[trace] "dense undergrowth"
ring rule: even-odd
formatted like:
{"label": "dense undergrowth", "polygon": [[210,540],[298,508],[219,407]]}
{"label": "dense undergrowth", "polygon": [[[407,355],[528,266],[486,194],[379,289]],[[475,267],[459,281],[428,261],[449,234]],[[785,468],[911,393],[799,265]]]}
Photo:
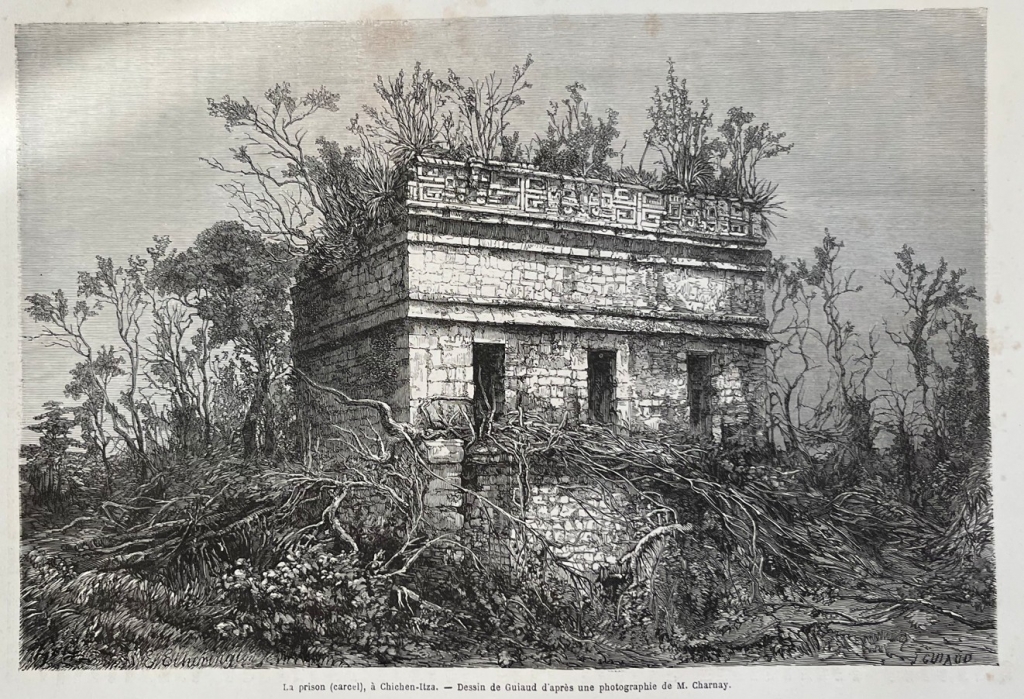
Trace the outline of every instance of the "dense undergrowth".
{"label": "dense undergrowth", "polygon": [[868,657],[864,635],[903,647],[919,629],[908,626],[916,619],[969,634],[993,627],[994,596],[988,486],[981,464],[943,511],[923,512],[900,504],[895,486],[878,477],[853,491],[827,493],[808,484],[827,463],[798,468],[762,447],[703,444],[684,435],[626,435],[598,427],[571,428],[530,420],[495,425],[493,440],[538,464],[551,461],[584,476],[622,477],[672,511],[675,523],[604,569],[585,576],[544,555],[540,546],[516,568],[483,561],[455,541],[429,547],[431,528],[409,529],[410,518],[385,500],[367,514],[364,497],[336,504],[338,488],[353,487],[354,457],[312,469],[283,462],[252,462],[220,455],[191,459],[144,488],[98,497],[99,488],[77,496],[80,510],[107,513],[97,516],[26,500],[22,557],[22,667],[143,667],[155,664],[310,665],[424,664],[627,665]]}

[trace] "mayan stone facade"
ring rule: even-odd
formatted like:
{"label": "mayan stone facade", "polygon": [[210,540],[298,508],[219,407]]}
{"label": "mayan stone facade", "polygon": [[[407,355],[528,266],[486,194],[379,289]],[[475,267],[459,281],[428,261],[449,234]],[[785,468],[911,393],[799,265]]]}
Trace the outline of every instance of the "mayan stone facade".
{"label": "mayan stone facade", "polygon": [[[407,225],[343,271],[301,281],[294,290],[296,365],[313,376],[358,396],[389,401],[400,419],[422,420],[453,406],[504,411],[525,407],[580,420],[590,419],[656,427],[669,420],[719,435],[735,426],[757,431],[764,378],[764,277],[768,255],[751,212],[738,202],[719,198],[661,194],[640,187],[554,175],[508,164],[423,159],[409,185]],[[481,380],[498,396],[482,396]]]}
{"label": "mayan stone facade", "polygon": [[[408,187],[406,226],[381,239],[365,256],[342,270],[301,280],[294,289],[294,363],[308,375],[357,397],[388,401],[397,419],[435,423],[454,418],[484,420],[522,409],[556,420],[609,423],[654,429],[671,422],[720,439],[731,431],[760,432],[767,336],[764,303],[765,272],[770,256],[750,210],[733,200],[656,193],[641,187],[554,175],[511,164],[423,159]],[[607,563],[626,551],[650,523],[636,503],[606,484],[587,501],[579,499],[588,484],[570,483],[564,474],[538,469],[526,497],[524,517],[531,530],[542,533],[556,553],[585,571]],[[476,550],[506,557],[516,547],[515,530],[488,502],[507,508],[517,487],[511,463],[486,449],[467,456],[458,440],[443,440],[428,446],[427,460],[438,475],[427,495],[433,518],[441,528],[463,531]],[[373,410],[308,404],[303,415],[310,435],[324,433],[327,423],[359,429],[373,424]]]}

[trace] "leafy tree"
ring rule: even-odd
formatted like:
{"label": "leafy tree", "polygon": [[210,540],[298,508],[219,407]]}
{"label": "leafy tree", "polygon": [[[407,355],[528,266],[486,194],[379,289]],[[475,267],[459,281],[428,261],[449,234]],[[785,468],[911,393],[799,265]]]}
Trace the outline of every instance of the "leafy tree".
{"label": "leafy tree", "polygon": [[159,263],[154,271],[154,283],[161,291],[174,294],[210,324],[209,341],[211,347],[233,347],[250,382],[252,392],[241,430],[245,454],[250,457],[260,450],[272,454],[276,448],[276,428],[271,397],[272,383],[283,374],[287,362],[291,321],[289,298],[294,265],[282,260],[280,246],[265,241],[260,234],[236,222],[221,222],[201,233],[192,247],[185,251],[173,253]]}
{"label": "leafy tree", "polygon": [[935,411],[939,428],[937,436],[945,442],[944,452],[955,451],[971,453],[988,453],[990,437],[989,384],[989,351],[987,338],[979,334],[977,324],[969,313],[953,310],[946,328],[948,353],[952,364],[936,366],[936,380]]}
{"label": "leafy tree", "polygon": [[537,150],[533,163],[544,170],[583,177],[611,178],[612,172],[607,160],[618,155],[611,145],[619,137],[617,112],[609,108],[606,113],[606,119],[594,118],[590,113],[583,96],[586,89],[582,83],[576,82],[566,87],[569,96],[560,102],[552,101],[548,110],[549,122],[546,135],[537,138]]}
{"label": "leafy tree", "polygon": [[[44,341],[47,345],[69,349],[82,360],[72,369],[72,380],[65,389],[69,397],[86,400],[85,408],[90,415],[92,430],[89,434],[109,444],[103,421],[109,420],[109,427],[118,437],[136,464],[140,480],[146,480],[155,466],[151,452],[154,439],[148,419],[154,412],[150,397],[143,393],[144,365],[143,319],[149,311],[152,298],[146,286],[149,262],[140,256],[130,256],[127,265],[115,267],[111,259],[97,256],[97,272],[79,273],[78,300],[72,306],[61,289],[49,294],[35,294],[28,297],[26,310],[32,319],[44,325],[41,334],[28,339]],[[86,335],[85,324],[108,308],[112,310],[119,342],[117,346],[93,347]]]}
{"label": "leafy tree", "polygon": [[119,398],[119,404],[126,409],[133,439],[132,449],[139,454],[146,454],[147,439],[144,415],[152,408],[142,391],[143,334],[142,321],[149,308],[150,299],[146,287],[147,260],[139,256],[129,256],[127,267],[114,268],[111,258],[97,257],[98,269],[95,273],[79,272],[79,297],[86,300],[97,299],[97,311],[107,306],[113,310],[116,321],[117,333],[123,349],[122,354],[125,366],[124,373],[127,383]]}
{"label": "leafy tree", "polygon": [[108,494],[113,490],[113,468],[112,459],[115,454],[116,444],[108,426],[111,420],[108,407],[108,399],[111,389],[110,383],[125,372],[122,368],[124,360],[110,347],[101,347],[93,361],[78,362],[71,371],[71,380],[65,387],[65,396],[82,402],[74,409],[75,422],[80,429],[88,458],[101,464],[104,474],[104,490]]}
{"label": "leafy tree", "polygon": [[23,477],[35,497],[43,501],[52,503],[61,500],[76,484],[75,476],[69,471],[74,458],[70,450],[81,447],[81,443],[70,435],[76,423],[60,401],[49,401],[44,404],[45,412],[35,417],[36,423],[26,428],[40,434],[37,445],[22,445],[21,455],[25,460],[22,470]]}

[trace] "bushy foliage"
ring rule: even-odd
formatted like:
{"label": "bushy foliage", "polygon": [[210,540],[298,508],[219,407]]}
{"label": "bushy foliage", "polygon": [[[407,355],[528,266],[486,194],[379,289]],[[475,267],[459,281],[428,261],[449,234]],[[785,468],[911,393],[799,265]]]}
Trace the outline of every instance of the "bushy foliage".
{"label": "bushy foliage", "polygon": [[[714,121],[710,103],[706,98],[696,105],[685,80],[677,75],[674,61],[669,59],[665,85],[656,87],[648,113],[650,127],[644,134],[647,146],[658,152],[660,173],[657,188],[679,190],[690,194],[703,193],[742,199],[760,216],[762,230],[767,234],[772,231],[772,217],[780,215],[783,208],[776,195],[777,185],[758,176],[757,167],[760,162],[791,152],[793,144],[783,144],[786,134],[773,132],[768,123],[754,124],[755,114],[740,107],[731,107],[718,129],[721,138],[713,136]],[[646,184],[642,157],[639,168],[625,171],[620,177]]]}
{"label": "bushy foliage", "polygon": [[677,76],[674,62],[670,59],[664,90],[661,86],[656,87],[648,113],[651,125],[644,137],[660,154],[666,184],[693,193],[707,191],[711,188],[715,176],[713,160],[717,149],[709,134],[713,126],[710,104],[706,99],[695,108],[685,80]]}
{"label": "bushy foliage", "polygon": [[551,102],[548,112],[549,124],[545,135],[538,136],[533,163],[543,170],[582,177],[609,179],[613,174],[608,161],[618,155],[612,144],[619,137],[618,124],[618,113],[609,108],[606,113],[606,118],[593,118],[583,95],[586,89],[582,83],[576,82],[566,87],[569,96],[560,102]]}
{"label": "bushy foliage", "polygon": [[200,234],[188,250],[169,254],[155,265],[149,282],[158,290],[176,297],[209,326],[204,339],[212,349],[230,347],[251,390],[251,398],[240,429],[246,455],[252,455],[260,447],[265,454],[273,454],[277,447],[276,428],[271,397],[274,382],[281,379],[286,365],[292,321],[289,303],[294,270],[280,245],[268,244],[259,233],[247,230],[238,222],[221,222]]}
{"label": "bushy foliage", "polygon": [[399,654],[408,652],[411,639],[435,620],[430,607],[423,607],[417,594],[400,584],[384,570],[385,556],[381,550],[367,564],[355,553],[336,553],[321,542],[304,542],[290,550],[282,561],[270,569],[256,570],[246,559],[239,559],[234,570],[223,574],[220,581],[227,602],[236,612],[215,626],[221,635],[245,638],[254,637],[285,655],[293,655],[315,662],[329,662],[331,658],[354,649],[384,663],[394,662]]}
{"label": "bushy foliage", "polygon": [[[81,443],[71,435],[75,422],[69,415],[69,411],[59,401],[49,401],[43,405],[48,410],[34,418],[37,422],[28,426],[29,430],[39,433],[38,444],[26,444],[21,447],[21,479],[29,488],[23,495],[26,504],[35,503],[58,505],[76,496],[85,485],[82,472],[84,461],[82,457]],[[79,453],[72,452],[77,448]]]}

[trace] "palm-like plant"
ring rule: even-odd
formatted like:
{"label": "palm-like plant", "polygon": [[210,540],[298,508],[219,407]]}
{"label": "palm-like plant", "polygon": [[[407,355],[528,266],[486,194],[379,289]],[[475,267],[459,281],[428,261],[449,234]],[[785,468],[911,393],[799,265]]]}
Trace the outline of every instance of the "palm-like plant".
{"label": "palm-like plant", "polygon": [[364,104],[363,111],[370,121],[366,128],[367,134],[384,144],[387,155],[400,166],[410,163],[418,156],[439,153],[442,149],[442,138],[441,127],[443,112],[451,87],[443,81],[435,78],[432,71],[423,69],[417,61],[407,83],[405,71],[400,71],[397,77],[385,80],[379,75],[374,87],[384,104],[380,109]]}
{"label": "palm-like plant", "polygon": [[648,111],[651,126],[645,133],[646,141],[658,151],[666,185],[679,188],[688,193],[708,191],[715,177],[714,158],[715,150],[712,139],[708,135],[713,123],[709,102],[705,99],[700,104],[700,109],[695,109],[686,85],[686,80],[677,77],[673,62],[670,58],[665,90],[657,86]]}

